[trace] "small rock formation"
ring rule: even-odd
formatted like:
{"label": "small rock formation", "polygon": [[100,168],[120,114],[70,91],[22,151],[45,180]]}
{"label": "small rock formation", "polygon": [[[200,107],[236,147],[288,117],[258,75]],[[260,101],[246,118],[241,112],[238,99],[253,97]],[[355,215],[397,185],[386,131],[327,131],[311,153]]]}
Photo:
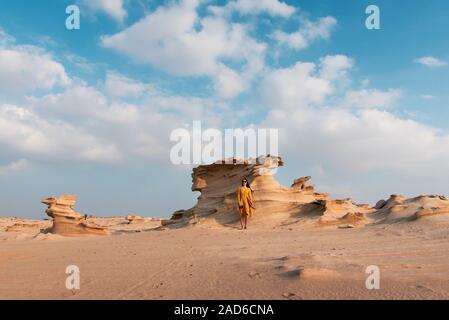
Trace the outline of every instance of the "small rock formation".
{"label": "small rock formation", "polygon": [[89,220],[86,215],[84,215],[73,210],[73,209],[76,204],[77,195],[63,195],[57,198],[47,198],[42,201],[43,204],[48,205],[48,209],[46,211],[47,215],[53,218],[53,225],[50,230],[51,233],[67,236],[100,235],[108,235],[109,233],[107,230],[97,225]]}
{"label": "small rock formation", "polygon": [[380,200],[375,207],[377,210],[373,216],[378,222],[398,222],[411,221],[430,216],[443,216],[449,220],[449,201],[445,196],[437,195],[423,195],[412,198],[407,198],[401,195],[391,195],[388,200]]}
{"label": "small rock formation", "polygon": [[367,204],[355,204],[352,199],[348,199],[338,200],[320,200],[316,202],[321,206],[322,216],[319,221],[320,224],[325,225],[331,225],[345,223],[355,224],[360,223],[367,223],[366,215],[376,211]]}
{"label": "small rock formation", "polygon": [[0,231],[11,232],[37,233],[38,233],[42,230],[48,229],[49,225],[50,225],[49,221],[21,219],[17,218],[0,218]]}
{"label": "small rock formation", "polygon": [[302,177],[295,179],[293,185],[292,183],[291,188],[304,191],[313,191],[315,187],[314,185],[312,186],[308,186],[307,183],[312,177],[310,176],[306,176],[308,177]]}
{"label": "small rock formation", "polygon": [[128,214],[125,219],[129,222],[127,223],[130,224],[141,223],[145,221],[145,218],[142,217],[137,215],[132,214]]}

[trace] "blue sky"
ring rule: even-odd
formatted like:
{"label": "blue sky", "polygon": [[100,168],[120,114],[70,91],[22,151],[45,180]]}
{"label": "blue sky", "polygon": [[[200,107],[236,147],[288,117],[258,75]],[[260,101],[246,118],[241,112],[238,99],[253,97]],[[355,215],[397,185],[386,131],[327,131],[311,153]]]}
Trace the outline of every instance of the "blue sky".
{"label": "blue sky", "polygon": [[[190,192],[190,166],[174,166],[170,161],[170,132],[198,120],[205,126],[223,129],[249,126],[280,129],[280,153],[287,165],[276,176],[286,185],[298,176],[313,175],[319,190],[330,192],[333,197],[353,197],[356,201],[372,203],[393,193],[412,195],[427,193],[449,194],[447,183],[449,176],[449,110],[449,51],[448,32],[449,2],[441,0],[387,1],[315,0],[293,1],[264,0],[208,1],[83,0],[15,1],[4,0],[0,7],[0,216],[44,217],[44,207],[38,202],[47,196],[71,193],[79,194],[78,211],[103,215],[122,215],[130,212],[151,216],[169,216],[173,211],[193,205],[197,194]],[[81,10],[81,30],[67,30],[65,8],[74,2]],[[370,3],[380,7],[381,30],[367,30],[365,9]]]}

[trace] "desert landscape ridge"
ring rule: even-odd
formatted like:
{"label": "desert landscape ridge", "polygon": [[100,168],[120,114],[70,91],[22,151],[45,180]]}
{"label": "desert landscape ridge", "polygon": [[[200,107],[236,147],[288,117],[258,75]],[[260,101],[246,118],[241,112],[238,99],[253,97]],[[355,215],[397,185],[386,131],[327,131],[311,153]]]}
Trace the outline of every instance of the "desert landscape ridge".
{"label": "desert landscape ridge", "polygon": [[[168,219],[148,218],[133,214],[117,217],[99,217],[76,212],[77,195],[64,195],[43,199],[49,220],[0,218],[0,262],[2,266],[0,282],[0,298],[31,298],[180,299],[249,299],[420,298],[449,298],[449,201],[444,195],[421,195],[413,198],[397,195],[379,201],[373,206],[355,203],[352,199],[332,199],[327,193],[315,191],[315,185],[309,185],[310,176],[299,177],[288,187],[281,185],[272,174],[285,164],[279,156],[268,155],[252,159],[230,162],[224,160],[194,168],[192,175],[192,191],[200,191],[197,203],[190,209],[178,210]],[[247,230],[240,230],[239,215],[236,203],[236,191],[243,176],[247,178],[253,191],[255,211]],[[74,293],[64,287],[66,265],[77,264],[82,271],[82,289]],[[369,290],[365,287],[366,267],[371,265],[378,265],[382,273],[382,290]],[[23,283],[35,283],[23,291]]]}
{"label": "desert landscape ridge", "polygon": [[249,180],[254,194],[254,199],[256,211],[253,223],[259,227],[274,227],[280,224],[303,223],[308,223],[317,227],[349,225],[353,226],[386,222],[413,221],[424,217],[437,215],[444,216],[449,213],[449,201],[445,196],[437,195],[423,195],[409,199],[400,195],[392,195],[386,200],[379,200],[374,207],[364,204],[355,204],[351,198],[333,200],[327,193],[315,192],[315,186],[307,183],[313,178],[309,176],[296,178],[290,187],[286,187],[277,182],[272,172],[285,164],[281,157],[268,155],[253,159],[242,160],[234,164],[228,164],[225,160],[209,165],[202,165],[194,169],[192,175],[192,190],[201,192],[196,205],[190,209],[176,211],[170,220],[162,220],[163,225],[178,225],[206,222],[215,222],[221,225],[229,225],[239,221],[236,206],[236,190],[243,176]]}

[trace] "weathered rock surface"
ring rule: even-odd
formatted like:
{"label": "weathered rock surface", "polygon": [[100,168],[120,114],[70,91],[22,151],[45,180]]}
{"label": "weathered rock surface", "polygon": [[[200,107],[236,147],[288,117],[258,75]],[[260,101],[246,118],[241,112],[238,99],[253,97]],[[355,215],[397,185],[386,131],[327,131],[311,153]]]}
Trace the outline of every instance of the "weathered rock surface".
{"label": "weathered rock surface", "polygon": [[335,200],[330,198],[328,194],[315,192],[315,186],[307,184],[313,178],[309,176],[296,178],[290,188],[283,186],[273,177],[273,172],[284,164],[281,158],[276,156],[267,156],[243,161],[221,161],[208,165],[201,165],[193,169],[192,178],[192,191],[197,191],[201,193],[195,206],[187,210],[176,211],[169,220],[162,220],[162,226],[181,226],[187,224],[207,223],[214,222],[221,224],[230,224],[238,222],[239,218],[236,200],[236,190],[240,186],[242,177],[246,177],[251,185],[255,207],[254,217],[250,224],[257,226],[273,227],[290,225],[296,223],[304,223],[322,227],[348,225],[357,226],[375,223],[406,221],[410,221],[430,216],[444,216],[449,213],[449,201],[444,196],[430,195],[408,199],[399,195],[393,195],[387,200],[380,200],[373,208],[367,204],[356,204],[350,199]]}
{"label": "weathered rock surface", "polygon": [[449,221],[449,201],[445,196],[437,195],[423,195],[412,198],[407,198],[401,195],[391,195],[388,200],[380,200],[376,206],[377,210],[373,216],[377,220],[380,222],[401,222],[412,221],[431,216],[437,217],[441,217]]}
{"label": "weathered rock surface", "polygon": [[[315,192],[315,187],[307,184],[311,176],[296,178],[290,188],[283,186],[273,177],[273,172],[283,165],[282,158],[275,156],[266,156],[231,164],[227,161],[221,161],[208,165],[202,165],[193,169],[192,178],[192,191],[199,191],[201,194],[196,205],[192,209],[176,211],[170,220],[161,222],[164,226],[181,222],[196,223],[207,217],[215,219],[219,223],[225,224],[235,222],[239,219],[236,201],[236,190],[240,186],[242,177],[246,177],[250,183],[253,193],[255,209],[254,221],[266,223],[273,225],[290,218],[307,217],[323,217],[323,222],[336,222],[348,213],[366,213],[373,211],[366,205],[358,205],[349,200],[331,200],[327,193],[321,193]],[[359,216],[354,216],[354,220],[348,218],[341,222],[359,220]]]}
{"label": "weathered rock surface", "polygon": [[59,235],[68,236],[103,235],[141,232],[157,229],[163,230],[165,226],[180,227],[199,224],[208,227],[227,226],[238,227],[239,216],[236,200],[236,192],[244,176],[251,184],[255,209],[250,225],[256,228],[271,228],[286,227],[293,231],[292,225],[318,227],[349,228],[372,224],[387,224],[436,221],[449,224],[449,200],[443,195],[423,195],[413,198],[393,194],[388,200],[379,200],[374,207],[364,204],[356,204],[350,198],[337,200],[331,199],[327,193],[315,192],[315,186],[308,184],[312,177],[308,176],[296,178],[290,187],[283,186],[273,177],[273,172],[283,165],[282,158],[275,156],[266,156],[242,161],[221,161],[208,165],[202,165],[192,170],[192,191],[201,192],[196,205],[189,209],[176,211],[170,219],[148,218],[132,214],[126,216],[106,217],[87,216],[75,211],[76,195],[66,195],[56,198],[47,198],[41,202],[48,205],[47,213],[51,221],[5,218],[0,218],[0,240],[38,237],[47,239],[48,232]]}
{"label": "weathered rock surface", "polygon": [[128,214],[125,219],[128,221],[128,224],[132,224],[141,223],[145,221],[145,218],[142,217],[137,215],[132,214]]}
{"label": "weathered rock surface", "polygon": [[350,199],[344,199],[342,200],[319,200],[318,202],[321,206],[322,213],[322,217],[318,220],[321,225],[355,224],[365,224],[371,222],[367,219],[367,215],[376,211],[367,204],[356,204]]}
{"label": "weathered rock surface", "polygon": [[0,232],[21,232],[25,233],[36,234],[51,227],[51,221],[45,220],[36,220],[16,218],[0,218]]}
{"label": "weathered rock surface", "polygon": [[61,235],[66,236],[100,235],[106,235],[111,234],[107,230],[99,226],[87,218],[87,216],[77,212],[73,209],[76,204],[76,195],[64,195],[57,198],[48,198],[43,200],[42,203],[48,205],[48,209],[46,211],[47,215],[53,218],[53,225],[50,230],[50,232]]}

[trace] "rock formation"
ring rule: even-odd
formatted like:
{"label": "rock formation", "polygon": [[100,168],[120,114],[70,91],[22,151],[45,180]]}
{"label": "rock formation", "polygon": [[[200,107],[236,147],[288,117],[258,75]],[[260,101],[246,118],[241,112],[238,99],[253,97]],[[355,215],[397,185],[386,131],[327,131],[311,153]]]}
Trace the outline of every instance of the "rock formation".
{"label": "rock formation", "polygon": [[103,217],[87,216],[75,211],[76,195],[64,195],[57,198],[47,198],[41,202],[48,206],[46,212],[51,220],[34,220],[14,218],[0,218],[0,241],[12,239],[56,239],[58,235],[67,236],[103,235],[143,232],[153,230],[164,230],[160,226],[180,227],[197,224],[210,228],[227,226],[234,228],[239,226],[239,216],[236,200],[236,192],[244,176],[250,182],[255,206],[254,215],[250,222],[250,228],[271,228],[286,227],[290,230],[294,230],[293,226],[316,228],[325,227],[348,229],[366,225],[413,223],[423,226],[429,223],[441,223],[449,226],[449,199],[440,195],[423,195],[412,198],[393,194],[389,199],[378,201],[374,207],[364,204],[356,204],[350,198],[333,200],[327,193],[315,192],[315,187],[308,184],[312,177],[308,176],[296,178],[289,188],[282,185],[274,178],[273,173],[284,164],[280,157],[267,155],[263,157],[241,161],[234,159],[227,159],[208,165],[201,165],[193,169],[191,190],[200,192],[196,205],[189,209],[176,211],[170,219],[148,218],[133,214],[125,216]]}
{"label": "rock formation", "polygon": [[195,223],[203,218],[211,217],[220,223],[230,223],[238,221],[239,217],[237,212],[236,197],[236,190],[240,186],[242,177],[246,177],[250,183],[253,193],[255,208],[255,220],[268,222],[272,220],[278,223],[282,220],[303,215],[321,217],[328,222],[332,221],[336,222],[348,213],[365,213],[370,211],[367,205],[355,205],[350,199],[344,200],[331,200],[327,193],[319,193],[314,191],[314,186],[308,185],[311,176],[297,178],[290,188],[282,185],[274,179],[273,172],[283,165],[282,159],[277,156],[265,156],[257,158],[234,163],[227,161],[221,161],[208,165],[202,165],[193,169],[192,178],[193,182],[192,191],[199,191],[201,194],[196,205],[192,209],[176,211],[170,220],[161,222],[165,225],[182,222]]}
{"label": "rock formation", "polygon": [[64,195],[57,198],[48,198],[43,200],[42,203],[48,205],[48,209],[46,211],[47,215],[53,218],[53,225],[50,230],[50,232],[61,235],[68,236],[97,235],[108,235],[109,233],[107,230],[90,221],[87,216],[77,212],[73,209],[76,204],[76,195]]}
{"label": "rock formation", "polygon": [[145,218],[142,217],[137,215],[132,214],[128,214],[125,219],[127,220],[128,224],[132,224],[141,223],[145,221]]}
{"label": "rock formation", "polygon": [[50,225],[50,221],[42,220],[36,220],[16,218],[0,218],[0,231],[9,232],[17,232],[32,233],[36,234],[43,230],[48,229]]}
{"label": "rock formation", "polygon": [[236,201],[236,190],[240,186],[242,177],[246,177],[250,183],[252,188],[255,207],[254,218],[250,224],[255,225],[273,227],[292,224],[301,222],[315,226],[338,226],[347,225],[354,226],[375,223],[411,221],[430,216],[449,216],[449,201],[443,196],[421,196],[409,199],[403,196],[393,195],[387,200],[380,200],[373,208],[366,204],[356,204],[350,199],[335,200],[330,198],[328,194],[315,192],[315,187],[308,184],[312,177],[308,176],[295,179],[291,187],[286,187],[277,182],[272,173],[283,165],[282,158],[275,156],[266,156],[242,161],[219,161],[209,165],[201,165],[193,169],[192,178],[192,191],[197,191],[201,193],[195,206],[187,210],[176,211],[169,220],[162,221],[162,225],[170,225],[179,226],[213,221],[223,225],[238,222],[239,218]]}
{"label": "rock formation", "polygon": [[308,186],[307,183],[312,177],[310,176],[306,176],[308,177],[302,177],[295,179],[293,185],[292,183],[291,188],[304,191],[313,191],[315,187],[316,186]]}
{"label": "rock formation", "polygon": [[322,225],[332,225],[345,223],[356,224],[364,224],[369,222],[367,215],[376,211],[367,204],[355,204],[349,197],[348,199],[338,200],[320,200],[316,202],[321,206],[320,210],[322,215],[318,222]]}
{"label": "rock formation", "polygon": [[401,222],[412,221],[431,216],[439,216],[449,220],[449,201],[445,196],[437,195],[423,195],[413,198],[407,198],[401,195],[391,195],[388,200],[380,200],[375,207],[377,209],[373,217],[377,222]]}

